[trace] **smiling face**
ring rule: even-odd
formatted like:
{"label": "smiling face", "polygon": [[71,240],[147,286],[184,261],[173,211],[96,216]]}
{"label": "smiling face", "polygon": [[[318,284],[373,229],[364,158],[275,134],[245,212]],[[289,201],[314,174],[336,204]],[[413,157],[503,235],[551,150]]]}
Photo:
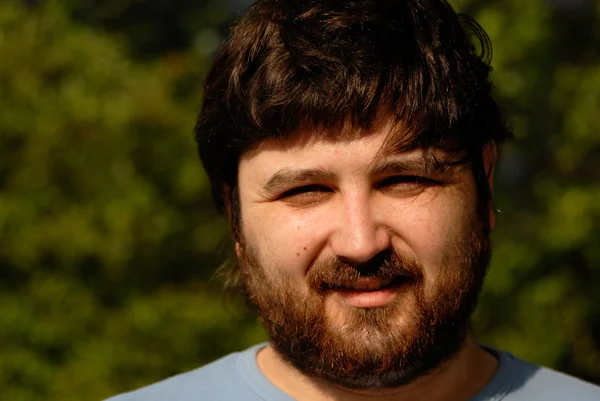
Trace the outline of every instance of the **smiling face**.
{"label": "smiling face", "polygon": [[455,353],[464,341],[489,260],[488,217],[478,212],[476,184],[468,164],[437,168],[452,160],[443,151],[426,152],[419,150],[401,153],[386,152],[385,146],[388,130],[381,128],[364,135],[338,141],[312,139],[305,133],[285,142],[268,140],[242,156],[238,175],[241,233],[237,248],[240,267],[251,300],[258,308],[266,329],[277,352],[302,372],[348,388],[384,388],[402,385],[424,374]]}

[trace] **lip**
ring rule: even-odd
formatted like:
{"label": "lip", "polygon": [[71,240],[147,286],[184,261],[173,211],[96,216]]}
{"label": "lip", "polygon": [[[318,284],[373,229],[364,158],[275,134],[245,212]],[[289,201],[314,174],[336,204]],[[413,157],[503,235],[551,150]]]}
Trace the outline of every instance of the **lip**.
{"label": "lip", "polygon": [[[335,295],[340,297],[348,306],[359,308],[373,308],[385,306],[393,301],[398,295],[407,282],[403,280],[398,283],[392,283],[388,282],[384,287],[380,281],[367,283],[360,281],[352,284],[352,288],[336,288],[331,290]],[[369,287],[374,289],[369,289]]]}
{"label": "lip", "polygon": [[389,285],[392,281],[391,279],[384,281],[372,278],[363,278],[351,283],[347,289],[349,290],[366,291],[374,291],[379,290]]}

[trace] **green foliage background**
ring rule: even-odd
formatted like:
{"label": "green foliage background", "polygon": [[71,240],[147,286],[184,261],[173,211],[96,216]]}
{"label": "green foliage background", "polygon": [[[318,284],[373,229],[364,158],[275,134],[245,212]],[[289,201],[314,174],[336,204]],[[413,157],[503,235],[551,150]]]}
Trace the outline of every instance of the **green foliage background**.
{"label": "green foliage background", "polygon": [[[209,277],[231,251],[226,226],[210,204],[207,182],[195,153],[192,130],[201,95],[201,84],[211,56],[223,37],[232,12],[228,4],[212,0],[196,1],[29,1],[6,0],[0,4],[0,399],[22,401],[100,399],[187,370],[264,339],[258,324],[232,304],[226,309],[218,285]],[[475,16],[493,38],[496,91],[516,132],[516,141],[505,148],[497,173],[496,207],[501,210],[494,236],[493,264],[477,314],[476,331],[480,341],[505,349],[525,358],[600,384],[600,203],[600,6],[594,1],[520,0],[491,1],[455,0],[454,6]]]}

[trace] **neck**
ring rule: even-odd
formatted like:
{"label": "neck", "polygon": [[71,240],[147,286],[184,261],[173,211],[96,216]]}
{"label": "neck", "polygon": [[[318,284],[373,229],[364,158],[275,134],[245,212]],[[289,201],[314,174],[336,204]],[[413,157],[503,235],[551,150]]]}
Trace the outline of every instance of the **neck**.
{"label": "neck", "polygon": [[326,382],[305,375],[297,370],[279,356],[271,346],[266,347],[258,353],[257,358],[258,367],[272,383],[298,401],[310,400],[319,401],[400,401],[417,399],[423,401],[465,401],[477,394],[490,382],[497,367],[497,362],[496,358],[478,346],[472,339],[468,338],[465,343],[453,358],[438,366],[433,372],[397,389],[375,390],[358,391],[341,388]]}

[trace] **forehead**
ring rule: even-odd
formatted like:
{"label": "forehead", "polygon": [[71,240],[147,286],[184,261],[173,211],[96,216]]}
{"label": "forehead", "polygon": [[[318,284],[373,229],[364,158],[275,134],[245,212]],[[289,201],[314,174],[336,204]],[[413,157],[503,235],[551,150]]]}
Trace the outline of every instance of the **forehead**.
{"label": "forehead", "polygon": [[401,159],[414,162],[415,166],[420,162],[424,169],[440,169],[446,164],[454,163],[464,156],[464,152],[458,152],[443,150],[441,146],[420,147],[411,142],[411,135],[392,124],[386,123],[371,129],[353,130],[349,129],[333,132],[323,129],[301,129],[282,138],[264,140],[241,155],[240,162],[240,169],[248,165],[263,165],[268,170],[280,168],[285,165],[317,165],[322,166],[345,162],[355,167],[366,166],[372,163],[388,159]]}

